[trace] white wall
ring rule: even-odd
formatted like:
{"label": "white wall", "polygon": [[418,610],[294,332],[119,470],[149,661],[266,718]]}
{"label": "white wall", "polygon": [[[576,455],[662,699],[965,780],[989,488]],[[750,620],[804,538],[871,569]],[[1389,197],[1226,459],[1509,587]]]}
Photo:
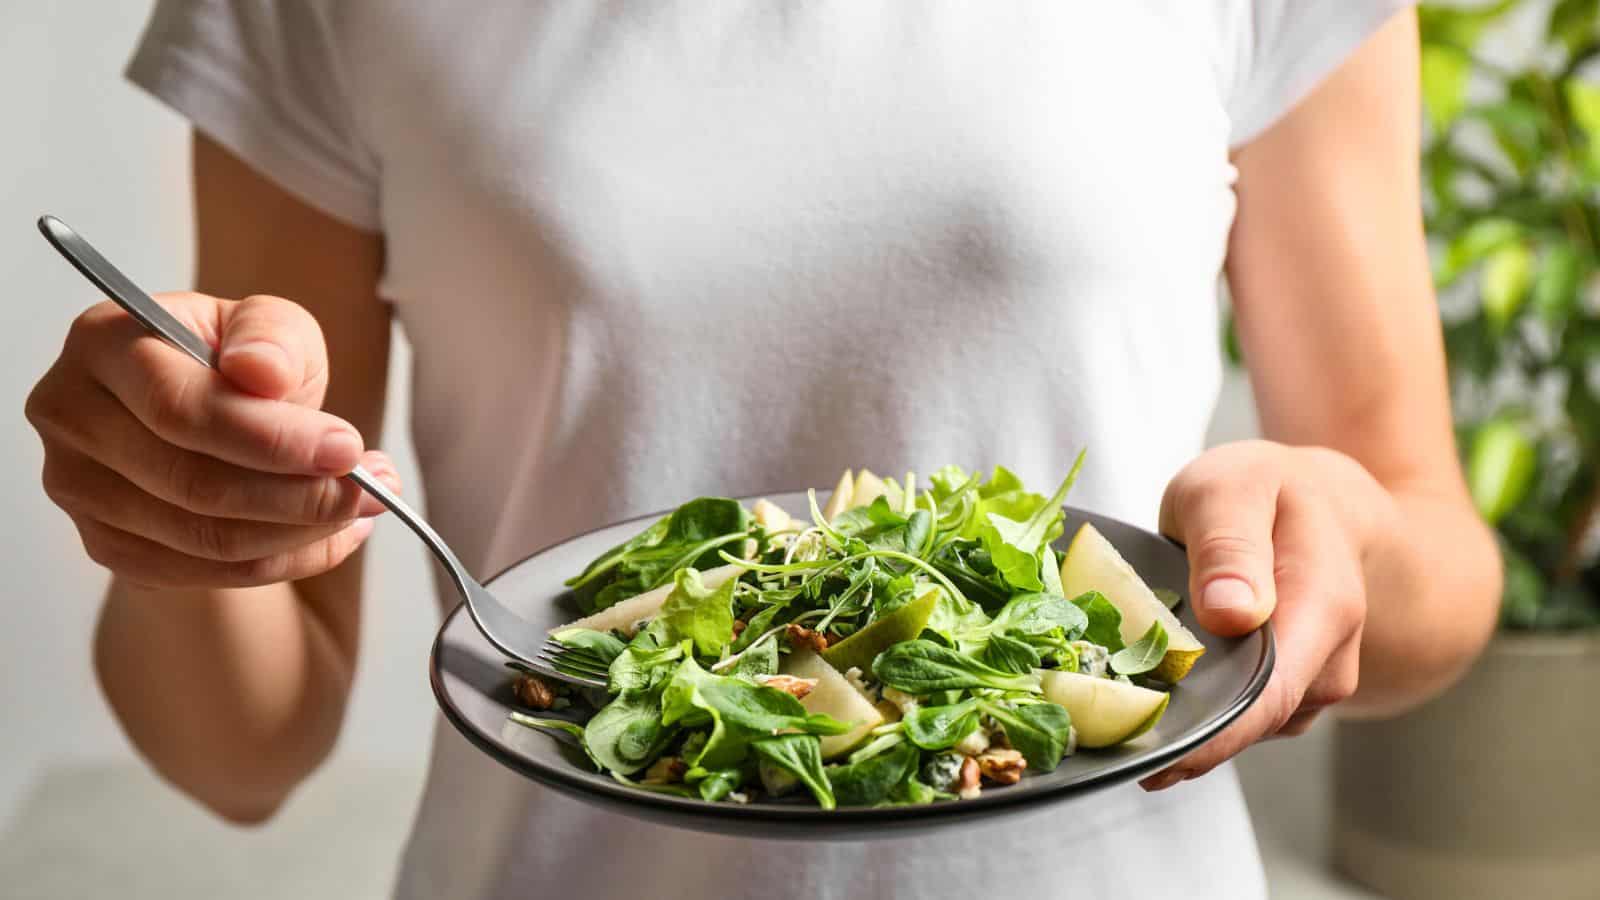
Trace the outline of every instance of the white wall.
{"label": "white wall", "polygon": [[[48,503],[38,485],[41,447],[21,415],[27,392],[55,355],[72,317],[100,297],[36,234],[34,220],[45,211],[56,215],[83,233],[133,278],[151,291],[188,287],[192,260],[186,124],[119,78],[151,4],[100,0],[0,1],[0,107],[7,123],[0,137],[0,329],[6,341],[0,357],[0,485],[0,556],[10,585],[0,595],[0,823],[6,819],[21,789],[37,768],[56,760],[130,759],[132,750],[110,719],[93,683],[87,647],[105,575],[85,559],[68,519]],[[399,526],[385,522],[371,539],[375,561],[361,670],[340,753],[421,770],[433,711],[424,663],[435,620],[427,569],[418,547]],[[397,452],[404,479],[417,481],[399,428],[391,427],[380,445]],[[406,353],[397,354],[392,422],[404,422]]]}
{"label": "white wall", "polygon": [[[191,264],[186,127],[182,121],[120,79],[120,70],[139,32],[149,4],[94,0],[0,1],[0,106],[9,124],[0,143],[0,307],[0,332],[8,336],[0,362],[0,453],[3,560],[10,584],[0,598],[0,823],[5,820],[22,788],[39,768],[60,760],[130,760],[132,751],[108,716],[94,686],[88,656],[89,639],[104,575],[84,558],[68,520],[48,503],[37,483],[41,449],[21,414],[26,393],[55,355],[72,316],[99,297],[33,230],[36,216],[50,211],[84,233],[133,278],[153,291],[187,286]],[[380,527],[372,542],[374,561],[360,674],[340,754],[420,771],[433,708],[424,665],[434,623],[425,559],[407,534],[391,523]],[[396,454],[407,483],[417,483],[408,448],[396,423],[405,421],[405,352],[396,355],[391,424],[380,445]],[[1255,424],[1243,386],[1235,380],[1228,386],[1212,435],[1218,439],[1252,434]]]}

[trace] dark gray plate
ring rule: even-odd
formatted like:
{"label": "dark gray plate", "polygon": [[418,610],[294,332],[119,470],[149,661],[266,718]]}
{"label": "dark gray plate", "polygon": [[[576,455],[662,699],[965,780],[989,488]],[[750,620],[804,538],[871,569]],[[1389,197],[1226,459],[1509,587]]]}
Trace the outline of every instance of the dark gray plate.
{"label": "dark gray plate", "polygon": [[[444,715],[468,740],[509,768],[552,788],[620,812],[674,826],[753,837],[836,840],[896,836],[1083,795],[1151,774],[1199,745],[1242,713],[1261,693],[1273,668],[1274,646],[1269,628],[1239,639],[1220,639],[1199,630],[1187,601],[1179,608],[1178,616],[1205,644],[1206,652],[1174,694],[1162,721],[1150,732],[1116,749],[1077,752],[1049,774],[1028,775],[1018,785],[986,789],[978,799],[916,807],[822,809],[802,802],[710,803],[638,790],[594,771],[577,747],[544,733],[510,722],[509,670],[459,607],[448,616],[437,635],[430,661],[431,684]],[[564,591],[561,581],[582,569],[589,561],[663,515],[659,513],[580,535],[537,553],[487,582],[490,590],[540,628],[556,626],[581,615],[556,601]],[[1082,521],[1091,521],[1152,586],[1186,591],[1188,572],[1184,551],[1169,540],[1118,521],[1068,507],[1065,537],[1070,538]],[[796,513],[808,508],[803,492],[770,496],[779,505]]]}

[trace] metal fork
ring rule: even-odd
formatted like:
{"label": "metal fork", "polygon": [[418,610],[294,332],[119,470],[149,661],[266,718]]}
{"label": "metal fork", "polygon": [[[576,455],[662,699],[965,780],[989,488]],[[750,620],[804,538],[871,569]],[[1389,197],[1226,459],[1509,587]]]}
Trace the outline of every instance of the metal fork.
{"label": "metal fork", "polygon": [[[447,544],[418,513],[359,465],[346,477],[375,497],[420,538],[448,573],[477,628],[492,645],[536,674],[570,683],[592,687],[605,687],[605,673],[580,658],[562,659],[570,653],[540,629],[520,617],[473,578]],[[214,368],[214,350],[130,280],[78,234],[54,216],[42,216],[37,225],[47,240],[81,273],[148,330],[203,365]]]}

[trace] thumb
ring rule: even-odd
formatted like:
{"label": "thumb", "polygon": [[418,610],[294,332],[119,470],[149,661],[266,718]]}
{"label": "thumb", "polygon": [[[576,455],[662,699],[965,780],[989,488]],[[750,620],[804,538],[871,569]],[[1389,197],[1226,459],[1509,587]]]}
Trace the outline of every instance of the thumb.
{"label": "thumb", "polygon": [[1190,589],[1197,619],[1207,631],[1223,636],[1243,635],[1259,627],[1272,615],[1276,604],[1273,535],[1276,507],[1276,495],[1252,486],[1231,486],[1224,481],[1195,486],[1174,485],[1163,505],[1163,529],[1186,546],[1190,567]]}
{"label": "thumb", "polygon": [[217,357],[217,368],[229,382],[242,391],[270,399],[284,400],[319,408],[326,390],[328,365],[323,335],[315,319],[303,308],[287,300],[268,296],[253,296],[224,308]]}

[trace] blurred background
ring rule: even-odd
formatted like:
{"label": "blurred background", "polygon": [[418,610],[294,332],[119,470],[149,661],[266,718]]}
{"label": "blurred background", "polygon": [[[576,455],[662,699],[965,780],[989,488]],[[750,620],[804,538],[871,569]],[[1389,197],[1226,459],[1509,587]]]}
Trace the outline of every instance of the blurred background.
{"label": "blurred background", "polygon": [[[1581,691],[1600,684],[1595,521],[1600,510],[1600,276],[1596,276],[1600,173],[1600,0],[1510,0],[1423,7],[1427,210],[1448,337],[1463,453],[1480,510],[1499,527],[1507,556],[1508,581],[1503,633],[1465,683],[1415,715],[1381,725],[1320,723],[1307,737],[1252,748],[1240,763],[1275,898],[1600,896],[1600,788],[1594,760],[1600,734]],[[20,415],[27,392],[55,355],[72,316],[98,298],[34,233],[34,217],[50,211],[77,227],[144,285],[186,286],[191,265],[186,123],[121,81],[120,72],[148,13],[149,3],[5,2],[0,7],[0,98],[9,126],[0,147],[0,260],[6,352],[0,358],[0,462],[13,475],[0,481],[9,582],[0,616],[0,894],[18,897],[364,897],[385,895],[420,786],[433,710],[424,663],[436,623],[421,549],[391,524],[377,529],[360,675],[337,754],[270,825],[249,832],[221,825],[154,779],[113,724],[94,686],[88,644],[104,576],[82,554],[73,530],[37,487],[41,449]],[[394,455],[408,484],[417,482],[405,431],[408,357],[402,340],[392,373],[391,428],[378,444]],[[1255,424],[1245,377],[1233,371],[1212,424],[1213,443],[1254,435]]]}

